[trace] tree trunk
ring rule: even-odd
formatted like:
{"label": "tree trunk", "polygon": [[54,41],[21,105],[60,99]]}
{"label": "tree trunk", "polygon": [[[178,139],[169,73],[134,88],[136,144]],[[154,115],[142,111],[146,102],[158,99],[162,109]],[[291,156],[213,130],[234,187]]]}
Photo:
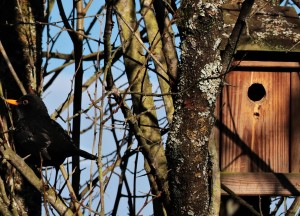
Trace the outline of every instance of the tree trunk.
{"label": "tree trunk", "polygon": [[221,2],[217,3],[213,1],[209,3],[196,0],[187,0],[182,2],[181,8],[176,14],[176,20],[181,31],[182,43],[181,48],[182,52],[181,59],[181,63],[179,67],[178,94],[176,98],[174,120],[171,129],[167,145],[167,156],[168,160],[171,197],[171,202],[170,215],[210,215],[212,187],[212,163],[219,163],[211,160],[208,146],[212,129],[214,122],[214,111],[216,100],[220,87],[220,75],[222,70],[220,53],[218,49],[221,39],[221,31],[223,27],[222,15],[219,9]]}
{"label": "tree trunk", "polygon": [[[39,21],[43,21],[43,14],[44,10],[42,1],[14,0],[15,1],[2,1],[0,4],[0,34],[1,48],[0,61],[1,65],[0,82],[0,89],[1,97],[18,98],[27,92],[35,92],[40,93],[42,89],[42,78],[41,65],[42,61],[41,54],[42,25],[35,24]],[[7,161],[1,161],[0,167],[1,179],[0,178],[1,187],[5,185],[5,194],[1,191],[0,199],[5,201],[0,204],[1,210],[6,209],[5,214],[17,214],[41,215],[41,194],[24,179],[22,175],[15,170]],[[1,99],[1,118],[3,122],[1,134],[11,126],[5,106]],[[22,84],[17,84],[12,68],[13,68]],[[6,139],[1,136],[1,141]],[[23,91],[20,89],[23,84]],[[7,66],[11,64],[12,67]],[[4,214],[2,210],[0,213]]]}

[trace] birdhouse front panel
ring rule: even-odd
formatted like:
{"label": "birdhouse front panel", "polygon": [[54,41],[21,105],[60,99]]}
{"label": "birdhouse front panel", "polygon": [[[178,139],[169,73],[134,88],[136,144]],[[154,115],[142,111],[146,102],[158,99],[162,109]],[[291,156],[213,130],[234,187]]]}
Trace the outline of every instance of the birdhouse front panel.
{"label": "birdhouse front panel", "polygon": [[289,173],[289,158],[290,104],[290,91],[291,73],[287,72],[238,71],[232,71],[227,75],[226,80],[228,84],[223,89],[220,104],[220,129],[221,134],[220,137],[220,165],[221,171],[232,172],[274,172]]}

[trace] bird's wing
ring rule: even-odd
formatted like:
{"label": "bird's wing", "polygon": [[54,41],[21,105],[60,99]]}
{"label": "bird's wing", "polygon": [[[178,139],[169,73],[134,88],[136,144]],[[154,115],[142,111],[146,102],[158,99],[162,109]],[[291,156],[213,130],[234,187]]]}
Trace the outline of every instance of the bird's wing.
{"label": "bird's wing", "polygon": [[46,124],[39,124],[40,127],[34,126],[34,128],[32,129],[34,132],[34,138],[35,143],[37,143],[40,149],[41,154],[43,158],[44,159],[51,160],[51,157],[48,151],[48,147],[51,146],[52,142],[52,137],[51,139],[50,134],[48,128],[47,129]]}
{"label": "bird's wing", "polygon": [[19,124],[16,128],[14,132],[14,138],[17,143],[29,143],[34,141],[34,135],[31,130],[28,130],[28,127],[25,126],[25,124]]}
{"label": "bird's wing", "polygon": [[97,157],[85,151],[80,149],[76,146],[75,145],[72,139],[68,134],[56,121],[52,120],[52,125],[56,128],[57,132],[61,137],[60,137],[59,141],[63,142],[65,143],[60,143],[62,149],[63,149],[67,152],[67,156],[79,155],[80,156],[87,159],[96,160],[97,158]]}
{"label": "bird's wing", "polygon": [[47,148],[41,148],[41,154],[44,159],[51,160],[51,157],[48,152]]}
{"label": "bird's wing", "polygon": [[51,127],[55,128],[54,129],[54,132],[60,136],[59,138],[63,140],[60,141],[67,142],[66,146],[68,144],[72,144],[73,146],[73,141],[71,137],[69,135],[66,130],[63,129],[61,125],[54,120],[51,119]]}
{"label": "bird's wing", "polygon": [[78,149],[74,144],[73,141],[66,131],[62,128],[60,124],[55,121],[51,119],[51,133],[55,134],[55,136],[53,136],[53,145],[51,145],[51,150],[53,151],[57,151],[56,148],[60,149],[60,152],[64,154],[65,157],[68,157],[76,154]]}
{"label": "bird's wing", "polygon": [[47,130],[44,126],[45,125],[41,124],[39,120],[29,119],[31,120],[24,119],[17,122],[19,123],[16,126],[16,130],[14,134],[15,143],[17,147],[21,152],[20,152],[24,157],[28,154],[32,154],[36,155],[37,158],[40,152],[41,154],[44,159],[51,160],[51,158],[47,150],[47,149],[51,144],[51,140],[49,134]]}

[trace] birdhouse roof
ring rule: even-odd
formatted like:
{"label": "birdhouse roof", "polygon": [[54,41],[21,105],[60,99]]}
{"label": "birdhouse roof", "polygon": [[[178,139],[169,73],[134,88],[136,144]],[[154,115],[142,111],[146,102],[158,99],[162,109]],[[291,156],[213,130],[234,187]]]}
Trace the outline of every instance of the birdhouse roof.
{"label": "birdhouse roof", "polygon": [[[260,4],[260,6],[256,6],[252,9],[252,13],[246,23],[245,29],[242,34],[237,47],[237,51],[266,51],[290,53],[295,53],[298,55],[300,52],[300,20],[294,8],[292,7],[284,7]],[[223,10],[224,26],[225,32],[223,35],[222,48],[226,47],[227,40],[234,26],[240,11],[241,4],[223,4]]]}

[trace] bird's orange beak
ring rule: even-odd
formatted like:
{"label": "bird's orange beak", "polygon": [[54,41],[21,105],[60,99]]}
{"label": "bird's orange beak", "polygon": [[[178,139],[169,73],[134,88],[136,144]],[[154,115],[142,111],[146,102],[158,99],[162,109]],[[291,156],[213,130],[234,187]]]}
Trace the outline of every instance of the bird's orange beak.
{"label": "bird's orange beak", "polygon": [[5,99],[5,101],[9,104],[17,106],[19,105],[17,101],[18,100],[10,99]]}

